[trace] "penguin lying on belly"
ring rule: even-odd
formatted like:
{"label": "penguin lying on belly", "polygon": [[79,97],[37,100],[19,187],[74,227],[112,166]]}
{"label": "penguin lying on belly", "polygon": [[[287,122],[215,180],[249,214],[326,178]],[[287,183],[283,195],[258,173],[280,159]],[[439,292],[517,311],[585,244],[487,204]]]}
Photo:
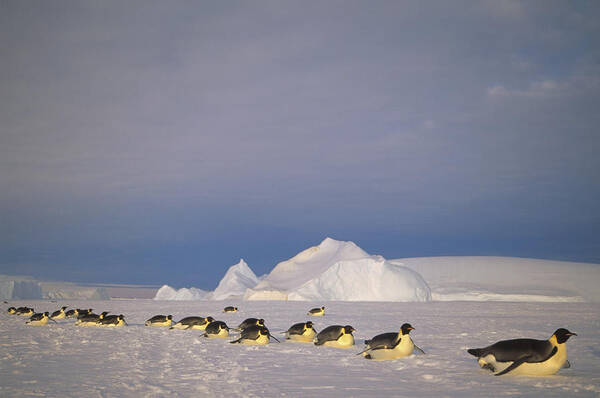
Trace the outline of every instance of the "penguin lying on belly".
{"label": "penguin lying on belly", "polygon": [[552,375],[564,366],[570,367],[567,357],[566,342],[570,337],[577,334],[563,328],[558,328],[549,340],[522,339],[504,340],[484,348],[468,349],[468,353],[479,358],[478,362],[481,367],[492,371],[498,376],[510,373],[516,375],[541,376]]}

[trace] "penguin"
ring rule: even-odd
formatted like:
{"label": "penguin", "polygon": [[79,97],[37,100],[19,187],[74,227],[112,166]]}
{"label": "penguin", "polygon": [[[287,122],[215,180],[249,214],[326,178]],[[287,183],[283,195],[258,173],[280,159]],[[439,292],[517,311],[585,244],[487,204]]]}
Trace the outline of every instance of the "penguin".
{"label": "penguin", "polygon": [[92,313],[91,313],[87,315],[79,317],[75,323],[75,325],[84,326],[98,326],[100,321],[104,319],[107,315],[110,312],[103,312],[99,315]]}
{"label": "penguin", "polygon": [[7,313],[11,314],[15,314],[16,312],[16,308],[14,307],[10,307],[7,309]]}
{"label": "penguin", "polygon": [[93,314],[93,309],[89,308],[91,309],[78,309],[77,319],[79,319],[91,314]]}
{"label": "penguin", "polygon": [[366,359],[377,360],[393,360],[411,355],[415,349],[425,353],[414,344],[409,334],[414,328],[408,323],[404,323],[397,334],[393,332],[380,334],[369,340],[365,340],[367,348],[358,354],[356,355],[363,355]]}
{"label": "penguin", "polygon": [[482,368],[491,370],[497,376],[509,373],[515,375],[540,376],[552,375],[564,366],[570,367],[567,357],[566,343],[569,337],[578,335],[564,328],[558,328],[548,340],[525,339],[525,338],[500,341],[484,348],[468,349],[468,353],[478,358],[478,363]]}
{"label": "penguin", "polygon": [[267,328],[260,325],[256,324],[247,327],[242,331],[239,339],[229,342],[232,344],[255,345],[265,345],[269,343],[270,338],[273,338],[275,341],[280,342],[276,338],[272,336]]}
{"label": "penguin", "polygon": [[288,340],[300,342],[313,342],[315,337],[317,333],[313,326],[313,321],[308,321],[304,323],[297,323],[291,326],[285,333],[286,339]]}
{"label": "penguin", "polygon": [[213,321],[206,326],[203,336],[209,338],[227,338],[229,335],[229,328],[225,322],[219,321]]}
{"label": "penguin", "polygon": [[223,309],[223,313],[228,313],[237,312],[239,308],[231,306],[228,306]]}
{"label": "penguin", "polygon": [[48,324],[49,318],[49,312],[46,312],[42,313],[37,313],[33,314],[30,318],[25,324],[40,326]]}
{"label": "penguin", "polygon": [[65,317],[68,318],[77,318],[77,317],[79,314],[79,310],[77,309],[72,309],[70,310],[65,312]]}
{"label": "penguin", "polygon": [[337,325],[329,326],[316,335],[314,342],[315,345],[322,345],[339,348],[348,348],[354,345],[354,337],[352,334],[355,330],[352,326],[348,325],[344,326]]}
{"label": "penguin", "polygon": [[210,316],[206,317],[207,318],[194,316],[192,317],[187,317],[182,319],[174,325],[169,328],[172,329],[182,329],[184,330],[191,329],[203,330],[215,319]]}
{"label": "penguin", "polygon": [[145,326],[152,326],[156,327],[167,326],[171,326],[172,322],[172,315],[156,315],[151,318],[145,321]]}
{"label": "penguin", "polygon": [[35,313],[33,308],[25,307],[20,307],[16,309],[15,314],[18,315],[23,316],[27,316],[31,317]]}
{"label": "penguin", "polygon": [[106,316],[102,319],[98,320],[97,324],[100,326],[109,327],[117,327],[126,326],[127,324],[122,314],[118,315],[114,315]]}
{"label": "penguin", "polygon": [[308,311],[307,315],[314,316],[324,316],[325,307],[323,306],[319,308],[314,308]]}
{"label": "penguin", "polygon": [[60,310],[56,311],[51,314],[51,318],[54,319],[62,319],[66,318],[66,314],[65,311],[67,307],[68,306],[63,306]]}
{"label": "penguin", "polygon": [[251,326],[256,325],[265,327],[264,326],[264,319],[251,318],[247,318],[241,323],[234,330],[241,332],[245,329]]}

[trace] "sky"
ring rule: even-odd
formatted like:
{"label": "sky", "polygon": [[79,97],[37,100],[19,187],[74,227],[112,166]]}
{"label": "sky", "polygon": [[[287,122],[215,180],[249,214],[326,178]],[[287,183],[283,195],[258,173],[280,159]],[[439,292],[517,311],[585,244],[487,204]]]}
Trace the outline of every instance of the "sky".
{"label": "sky", "polygon": [[221,1],[74,1],[28,2],[8,0],[0,4],[0,273],[79,282],[166,284],[213,289],[228,268],[243,258],[258,275],[269,272],[276,264],[327,238],[353,241],[369,253],[391,258],[449,255],[497,255],[600,263],[600,3],[593,1]]}

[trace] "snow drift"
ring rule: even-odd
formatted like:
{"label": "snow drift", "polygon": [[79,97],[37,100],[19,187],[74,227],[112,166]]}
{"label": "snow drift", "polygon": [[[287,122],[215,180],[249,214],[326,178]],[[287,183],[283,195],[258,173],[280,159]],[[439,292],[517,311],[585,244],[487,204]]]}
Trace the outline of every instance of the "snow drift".
{"label": "snow drift", "polygon": [[230,267],[216,288],[212,293],[208,294],[206,298],[212,300],[224,300],[229,298],[243,295],[247,289],[255,287],[259,283],[259,279],[242,258],[240,262]]}
{"label": "snow drift", "polygon": [[318,245],[305,250],[288,260],[279,263],[264,280],[260,281],[254,288],[248,289],[244,295],[245,300],[299,300],[386,301],[427,301],[432,298],[428,285],[418,273],[408,268],[388,262],[383,257],[370,255],[352,242],[345,242],[327,238]]}
{"label": "snow drift", "polygon": [[205,298],[209,292],[201,289],[190,287],[192,288],[187,288],[175,289],[167,285],[163,285],[157,292],[153,300],[201,300]]}
{"label": "snow drift", "polygon": [[394,264],[406,266],[416,271],[424,277],[431,288],[433,300],[440,301],[516,301],[579,302],[583,301],[600,302],[600,265],[594,264],[534,259],[506,257],[456,256],[458,257],[430,257],[389,260]]}

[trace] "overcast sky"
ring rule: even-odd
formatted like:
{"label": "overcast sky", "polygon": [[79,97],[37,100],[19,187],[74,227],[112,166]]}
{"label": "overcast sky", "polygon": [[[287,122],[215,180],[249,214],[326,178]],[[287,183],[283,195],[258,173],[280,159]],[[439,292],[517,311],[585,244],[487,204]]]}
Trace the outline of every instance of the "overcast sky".
{"label": "overcast sky", "polygon": [[0,3],[0,272],[72,281],[150,283],[213,289],[228,267],[244,258],[258,275],[326,237],[353,241],[367,251],[390,258],[443,255],[502,255],[600,263],[600,2],[592,1],[206,1],[7,1]]}

